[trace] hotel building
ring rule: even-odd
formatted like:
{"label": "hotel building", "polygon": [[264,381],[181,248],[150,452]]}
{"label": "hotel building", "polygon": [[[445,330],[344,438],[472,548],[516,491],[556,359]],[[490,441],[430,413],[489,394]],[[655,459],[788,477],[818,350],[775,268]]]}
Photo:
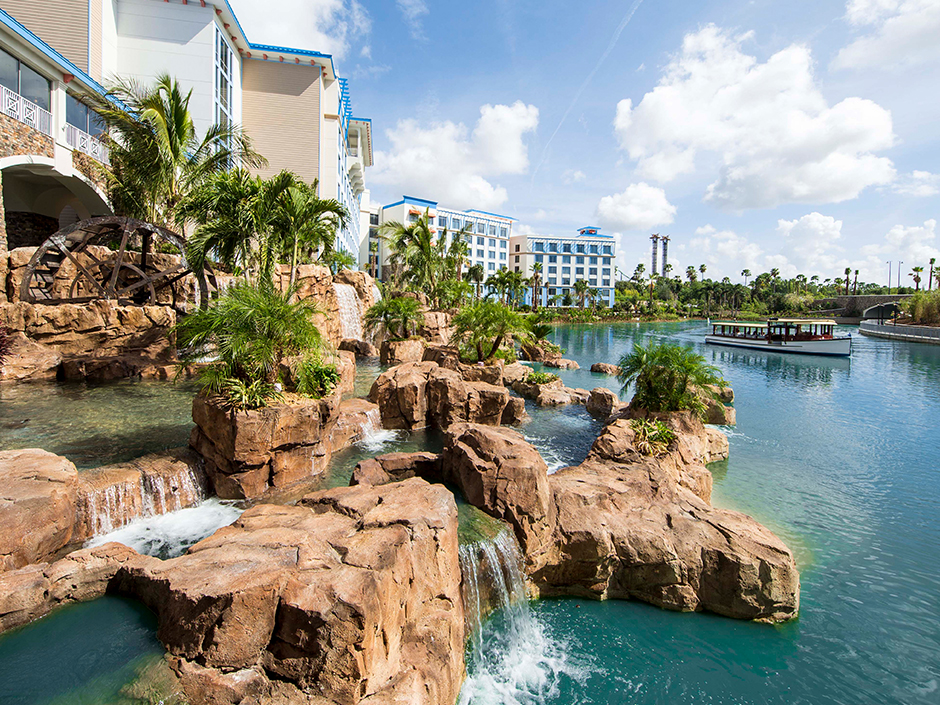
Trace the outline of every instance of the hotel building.
{"label": "hotel building", "polygon": [[[542,305],[553,305],[552,297],[562,297],[568,292],[575,301],[577,297],[574,287],[576,281],[585,280],[591,288],[599,291],[599,303],[613,306],[615,294],[615,268],[617,244],[615,238],[601,233],[599,228],[590,226],[579,229],[575,235],[517,235],[510,239],[511,258],[510,267],[528,279],[533,276],[533,264],[538,263],[542,266],[541,277],[542,287],[540,299]],[[526,303],[532,304],[532,291],[530,287],[526,294]]]}
{"label": "hotel building", "polygon": [[251,43],[226,0],[0,0],[0,133],[0,156],[6,216],[18,244],[35,244],[59,228],[52,226],[110,212],[101,184],[93,176],[94,169],[81,166],[87,157],[107,163],[107,153],[95,138],[101,128],[80,100],[83,95],[102,92],[101,83],[118,75],[151,84],[162,73],[177,78],[185,90],[192,90],[190,108],[198,135],[215,123],[241,124],[270,164],[257,172],[266,177],[288,168],[308,182],[319,180],[320,196],[339,200],[352,214],[347,228],[337,236],[336,247],[358,256],[368,235],[369,203],[364,170],[372,165],[372,121],[352,115],[349,85],[336,72],[332,56],[314,51]]}
{"label": "hotel building", "polygon": [[475,209],[461,210],[446,208],[433,201],[406,196],[401,200],[374,210],[371,236],[372,248],[378,267],[379,279],[387,279],[386,269],[390,254],[387,242],[378,237],[378,227],[389,222],[399,222],[405,224],[416,222],[421,215],[428,213],[433,232],[440,233],[446,229],[448,233],[448,245],[457,237],[463,237],[469,245],[469,253],[467,267],[479,264],[483,266],[485,277],[509,266],[509,253],[513,219],[509,217]]}

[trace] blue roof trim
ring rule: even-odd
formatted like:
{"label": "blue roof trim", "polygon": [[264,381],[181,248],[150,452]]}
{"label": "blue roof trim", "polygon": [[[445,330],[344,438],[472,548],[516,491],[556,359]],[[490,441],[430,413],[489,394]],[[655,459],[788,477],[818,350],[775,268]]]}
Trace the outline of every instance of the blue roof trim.
{"label": "blue roof trim", "polygon": [[471,209],[464,212],[469,213],[477,213],[490,216],[508,220],[515,221],[516,219],[506,215],[498,214],[477,209]]}
{"label": "blue roof trim", "polygon": [[56,63],[67,73],[71,74],[94,90],[104,96],[107,92],[103,86],[42,40],[5,11],[0,8],[0,23],[6,26],[49,59]]}
{"label": "blue roof trim", "polygon": [[437,208],[437,202],[417,198],[408,196],[405,196],[399,201],[381,207],[384,209],[408,203],[408,204],[417,205],[429,208]]}
{"label": "blue roof trim", "polygon": [[578,231],[589,229],[593,229],[599,231],[603,228],[596,226],[584,226],[580,228],[578,228]]}

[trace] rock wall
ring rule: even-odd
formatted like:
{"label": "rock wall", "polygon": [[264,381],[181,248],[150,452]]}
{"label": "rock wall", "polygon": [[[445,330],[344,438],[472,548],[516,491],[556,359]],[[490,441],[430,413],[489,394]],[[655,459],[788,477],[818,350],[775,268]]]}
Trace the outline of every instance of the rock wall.
{"label": "rock wall", "polygon": [[39,246],[50,236],[59,230],[59,222],[57,218],[29,212],[22,212],[6,210],[5,215],[5,222],[8,248],[12,249],[25,247],[34,248]]}
{"label": "rock wall", "polygon": [[117,592],[140,599],[159,615],[158,636],[165,645],[190,703],[321,703],[325,705],[453,705],[464,676],[464,616],[460,590],[456,504],[449,490],[414,479],[380,488],[361,486],[314,493],[292,508],[261,504],[245,512],[239,520],[192,547],[186,555],[166,561],[145,557],[115,543],[75,553],[56,563],[36,565],[0,575],[0,631],[26,623],[63,604]]}

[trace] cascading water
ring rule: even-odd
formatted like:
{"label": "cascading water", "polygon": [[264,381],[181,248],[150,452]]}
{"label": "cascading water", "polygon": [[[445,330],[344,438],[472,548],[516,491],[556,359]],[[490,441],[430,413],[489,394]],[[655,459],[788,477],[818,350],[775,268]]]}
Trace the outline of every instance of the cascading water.
{"label": "cascading water", "polygon": [[373,296],[375,304],[382,300],[382,294],[380,289],[377,284],[373,282],[372,287]]}
{"label": "cascading water", "polygon": [[470,647],[467,663],[468,676],[461,690],[459,705],[537,705],[556,695],[561,678],[582,680],[587,670],[571,657],[568,644],[554,637],[530,606],[527,597],[521,552],[512,533],[507,527],[493,537],[460,546],[460,561],[463,579],[463,597]]}
{"label": "cascading water", "polygon": [[384,429],[381,422],[381,416],[378,408],[373,408],[366,412],[366,422],[363,427],[361,435],[356,445],[368,452],[376,454],[381,453],[388,444],[393,442],[400,437],[400,433],[394,430]]}
{"label": "cascading water", "polygon": [[362,340],[363,334],[362,317],[359,298],[354,287],[350,285],[334,282],[333,287],[337,298],[339,313],[341,337],[345,339],[351,339]]}

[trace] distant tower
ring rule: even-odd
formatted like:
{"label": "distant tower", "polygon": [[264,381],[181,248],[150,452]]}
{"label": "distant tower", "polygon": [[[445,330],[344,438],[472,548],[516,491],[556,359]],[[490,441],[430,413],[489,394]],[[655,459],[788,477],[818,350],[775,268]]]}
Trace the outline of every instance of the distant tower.
{"label": "distant tower", "polygon": [[662,266],[661,271],[664,276],[668,275],[667,274],[668,254],[668,244],[670,239],[669,236],[661,236],[662,248]]}
{"label": "distant tower", "polygon": [[658,255],[658,250],[659,234],[653,234],[650,238],[652,242],[652,270],[651,275],[657,275]]}

